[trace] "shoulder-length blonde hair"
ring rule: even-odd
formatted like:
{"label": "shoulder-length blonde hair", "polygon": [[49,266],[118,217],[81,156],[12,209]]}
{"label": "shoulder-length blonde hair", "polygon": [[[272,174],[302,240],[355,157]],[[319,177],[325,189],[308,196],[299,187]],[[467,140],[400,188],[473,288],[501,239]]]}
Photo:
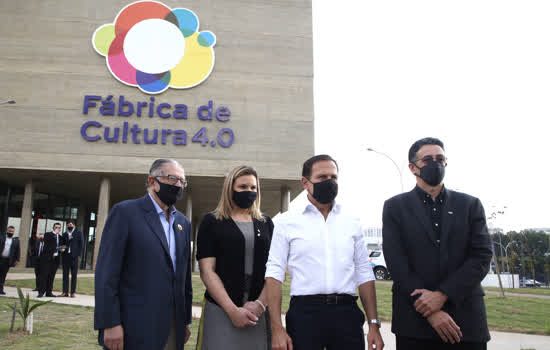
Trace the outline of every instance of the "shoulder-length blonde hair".
{"label": "shoulder-length blonde hair", "polygon": [[257,184],[257,197],[254,203],[248,210],[250,214],[253,218],[261,221],[265,220],[260,209],[261,198],[260,187],[260,180],[255,169],[252,167],[245,165],[241,165],[231,170],[225,178],[220,200],[214,212],[214,214],[217,220],[230,219],[234,203],[232,199],[233,195],[233,187],[237,178],[247,175],[252,175],[256,178]]}

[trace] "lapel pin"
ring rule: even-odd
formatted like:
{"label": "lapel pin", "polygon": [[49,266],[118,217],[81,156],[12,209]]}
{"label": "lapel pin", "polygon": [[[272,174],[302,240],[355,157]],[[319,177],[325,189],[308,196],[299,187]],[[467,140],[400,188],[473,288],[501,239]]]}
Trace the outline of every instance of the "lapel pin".
{"label": "lapel pin", "polygon": [[177,225],[179,230],[181,231],[182,230],[182,226],[179,224]]}
{"label": "lapel pin", "polygon": [[453,211],[448,211],[448,214],[452,215],[453,213]]}

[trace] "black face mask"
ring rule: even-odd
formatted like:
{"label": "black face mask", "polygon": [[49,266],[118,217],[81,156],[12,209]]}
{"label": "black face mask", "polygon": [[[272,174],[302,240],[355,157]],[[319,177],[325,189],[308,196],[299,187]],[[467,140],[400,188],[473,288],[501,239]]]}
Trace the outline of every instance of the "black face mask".
{"label": "black face mask", "polygon": [[419,177],[430,186],[436,186],[442,183],[445,173],[445,167],[441,164],[437,162],[432,162],[419,169],[420,169],[420,173]]}
{"label": "black face mask", "polygon": [[318,202],[322,204],[327,204],[332,202],[336,197],[338,193],[338,185],[333,179],[329,179],[324,181],[316,183],[312,183],[314,187],[314,191],[312,197]]}
{"label": "black face mask", "polygon": [[68,231],[69,232],[73,232],[71,231],[75,228],[73,226],[69,226],[67,227]]}
{"label": "black face mask", "polygon": [[232,198],[236,205],[241,208],[243,209],[247,209],[251,207],[257,198],[257,192],[253,191],[233,191],[233,193]]}
{"label": "black face mask", "polygon": [[160,186],[160,190],[156,193],[159,198],[162,202],[168,206],[170,206],[174,204],[183,197],[183,187],[180,187],[163,183],[155,179]]}
{"label": "black face mask", "polygon": [[15,233],[10,233],[8,232],[6,233],[7,237],[12,238],[14,234]]}

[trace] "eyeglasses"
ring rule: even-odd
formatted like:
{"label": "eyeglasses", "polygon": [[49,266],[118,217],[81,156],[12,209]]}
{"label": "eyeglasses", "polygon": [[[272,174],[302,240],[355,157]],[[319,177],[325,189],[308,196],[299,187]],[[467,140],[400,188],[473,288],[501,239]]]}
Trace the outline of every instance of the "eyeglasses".
{"label": "eyeglasses", "polygon": [[166,178],[168,184],[173,185],[177,185],[179,181],[179,183],[181,183],[183,188],[186,188],[188,184],[187,180],[184,179],[173,175],[160,175],[154,177],[158,180],[159,176],[160,177]]}
{"label": "eyeglasses", "polygon": [[436,155],[435,157],[433,156],[428,155],[420,159],[418,159],[414,162],[422,161],[424,164],[428,165],[432,163],[432,162],[436,162],[444,166],[448,165],[447,164],[447,157],[446,157],[443,155]]}

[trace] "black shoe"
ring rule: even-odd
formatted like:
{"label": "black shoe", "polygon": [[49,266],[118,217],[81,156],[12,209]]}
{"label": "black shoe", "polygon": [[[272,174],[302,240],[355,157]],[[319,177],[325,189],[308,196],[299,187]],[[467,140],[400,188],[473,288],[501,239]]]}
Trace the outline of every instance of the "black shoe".
{"label": "black shoe", "polygon": [[0,295],[5,295],[7,294],[3,291],[0,291]]}
{"label": "black shoe", "polygon": [[39,294],[38,293],[37,298],[42,298],[43,296],[43,294]]}
{"label": "black shoe", "polygon": [[46,293],[46,297],[50,297],[55,298],[56,296],[51,293],[47,294]]}
{"label": "black shoe", "polygon": [[36,288],[31,291],[38,291],[38,289]]}

